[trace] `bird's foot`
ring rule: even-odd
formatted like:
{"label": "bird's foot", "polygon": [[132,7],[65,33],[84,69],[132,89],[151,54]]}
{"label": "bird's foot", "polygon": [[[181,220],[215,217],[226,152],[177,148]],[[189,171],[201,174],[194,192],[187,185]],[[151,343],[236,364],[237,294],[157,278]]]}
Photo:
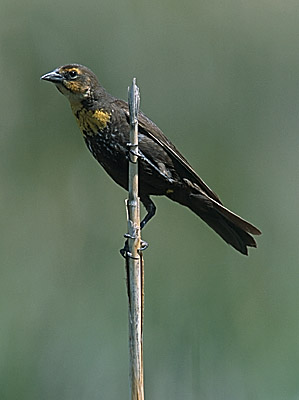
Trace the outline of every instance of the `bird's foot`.
{"label": "bird's foot", "polygon": [[[126,240],[123,248],[121,250],[120,248],[120,253],[124,258],[128,257],[136,260],[140,259],[138,257],[134,257],[130,251],[129,250],[128,239],[136,239],[136,237],[127,233],[123,236],[128,240]],[[142,252],[148,248],[149,246],[149,244],[145,241],[141,240],[140,243],[140,247],[138,250],[138,255],[141,251]]]}
{"label": "bird's foot", "polygon": [[[136,149],[138,145],[129,142],[129,143],[126,144],[129,150],[128,151],[128,158],[130,162],[136,164],[137,162],[137,158],[138,158],[140,154],[136,151]],[[136,157],[136,161],[135,158],[133,161],[132,156]]]}
{"label": "bird's foot", "polygon": [[130,258],[136,260],[140,259],[138,258],[140,257],[134,257],[132,253],[129,251],[128,240],[126,240],[123,248],[121,250],[120,248],[120,253],[122,256],[122,257],[126,259],[126,258]]}
{"label": "bird's foot", "polygon": [[149,247],[149,243],[148,243],[145,241],[141,240],[140,245],[140,249],[139,247],[138,252],[141,252],[145,250]]}

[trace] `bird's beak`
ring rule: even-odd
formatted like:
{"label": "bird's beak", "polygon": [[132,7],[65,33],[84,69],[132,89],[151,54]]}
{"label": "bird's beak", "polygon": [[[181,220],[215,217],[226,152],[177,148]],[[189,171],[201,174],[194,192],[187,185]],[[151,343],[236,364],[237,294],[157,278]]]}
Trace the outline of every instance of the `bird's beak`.
{"label": "bird's beak", "polygon": [[39,79],[49,81],[53,83],[61,83],[63,79],[63,76],[59,73],[57,69],[56,69],[52,71],[40,77],[42,78]]}

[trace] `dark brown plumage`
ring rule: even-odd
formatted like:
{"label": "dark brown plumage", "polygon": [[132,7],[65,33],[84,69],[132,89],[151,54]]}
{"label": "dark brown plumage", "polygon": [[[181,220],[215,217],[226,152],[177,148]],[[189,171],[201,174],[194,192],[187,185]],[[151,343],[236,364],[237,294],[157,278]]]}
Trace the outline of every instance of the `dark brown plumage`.
{"label": "dark brown plumage", "polygon": [[[203,181],[196,173],[188,162],[155,124],[142,113],[139,113],[139,167],[140,179],[139,195],[148,213],[140,224],[142,228],[155,213],[155,206],[149,196],[154,195],[164,195],[176,202],[189,208],[202,219],[230,245],[243,254],[248,254],[248,247],[257,247],[256,243],[251,234],[256,235],[261,234],[260,230],[224,207],[219,198]],[[127,190],[128,176],[128,147],[130,127],[128,107],[127,103],[112,96],[100,85],[94,73],[84,66],[77,64],[69,64],[56,69],[40,78],[54,83],[60,92],[68,98],[73,112],[77,120],[87,146],[93,155],[115,182]]]}

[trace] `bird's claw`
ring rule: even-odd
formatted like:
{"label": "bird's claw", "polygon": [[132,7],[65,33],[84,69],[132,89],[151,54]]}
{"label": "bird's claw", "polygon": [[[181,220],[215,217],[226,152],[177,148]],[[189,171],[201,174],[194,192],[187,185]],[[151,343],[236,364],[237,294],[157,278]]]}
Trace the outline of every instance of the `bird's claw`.
{"label": "bird's claw", "polygon": [[128,233],[124,234],[124,237],[128,239],[136,239],[136,236],[132,235]]}
{"label": "bird's claw", "polygon": [[141,247],[138,249],[138,252],[141,252],[145,250],[149,247],[149,244],[145,241],[141,240],[140,245],[141,243]]}
{"label": "bird's claw", "polygon": [[[128,238],[125,242],[124,246],[121,250],[120,248],[120,254],[123,255],[121,256],[125,258],[129,257],[131,258],[133,257],[131,253],[132,252],[129,252],[128,242]],[[126,237],[129,236],[130,238],[130,235],[128,234],[123,235]]]}

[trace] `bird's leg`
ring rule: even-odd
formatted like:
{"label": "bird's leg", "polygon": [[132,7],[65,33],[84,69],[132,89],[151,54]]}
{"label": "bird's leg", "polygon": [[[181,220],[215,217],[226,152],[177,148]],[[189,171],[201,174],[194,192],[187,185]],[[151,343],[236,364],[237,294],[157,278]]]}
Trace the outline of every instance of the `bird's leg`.
{"label": "bird's leg", "polygon": [[154,216],[156,211],[156,207],[152,200],[151,200],[149,196],[142,196],[141,199],[141,201],[146,209],[147,213],[145,217],[143,219],[140,224],[140,229],[143,229],[144,227],[150,219]]}
{"label": "bird's leg", "polygon": [[[147,211],[146,215],[143,219],[140,224],[140,229],[142,229],[150,219],[154,216],[156,211],[156,207],[152,200],[151,200],[149,196],[142,196],[141,199],[142,204],[143,204]],[[135,239],[135,237],[127,233],[124,236],[126,239],[124,246],[120,251],[121,254],[125,259],[128,255],[128,257],[133,258],[132,254],[128,251],[128,239]],[[138,251],[143,251],[147,249],[149,245],[146,241],[141,240],[141,245]]]}

